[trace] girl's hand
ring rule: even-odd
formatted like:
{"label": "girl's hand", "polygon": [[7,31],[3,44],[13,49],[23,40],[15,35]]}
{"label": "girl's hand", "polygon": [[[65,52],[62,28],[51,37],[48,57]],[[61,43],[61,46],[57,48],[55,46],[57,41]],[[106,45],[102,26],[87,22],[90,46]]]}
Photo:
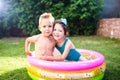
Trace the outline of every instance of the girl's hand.
{"label": "girl's hand", "polygon": [[40,59],[50,61],[54,61],[50,59],[52,57],[50,56],[40,56]]}
{"label": "girl's hand", "polygon": [[40,56],[39,58],[43,60],[47,60],[46,56]]}
{"label": "girl's hand", "polygon": [[43,55],[45,56],[40,56],[40,59],[45,60],[49,60],[48,57],[50,56]]}

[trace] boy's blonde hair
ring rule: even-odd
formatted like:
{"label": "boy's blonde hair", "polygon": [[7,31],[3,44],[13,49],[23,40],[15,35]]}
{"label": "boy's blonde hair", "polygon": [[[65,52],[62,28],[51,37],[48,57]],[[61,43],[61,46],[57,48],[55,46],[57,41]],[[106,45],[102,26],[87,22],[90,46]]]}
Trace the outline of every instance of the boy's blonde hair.
{"label": "boy's blonde hair", "polygon": [[51,23],[54,23],[54,18],[51,13],[46,13],[46,12],[42,14],[39,18],[39,27],[43,18],[44,19],[49,18]]}

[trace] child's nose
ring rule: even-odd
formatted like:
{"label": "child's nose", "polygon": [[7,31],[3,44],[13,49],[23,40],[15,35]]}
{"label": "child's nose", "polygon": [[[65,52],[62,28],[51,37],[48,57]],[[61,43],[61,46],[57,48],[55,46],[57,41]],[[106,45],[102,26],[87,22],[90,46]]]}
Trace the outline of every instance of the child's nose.
{"label": "child's nose", "polygon": [[50,29],[48,28],[50,27],[46,27],[46,30]]}
{"label": "child's nose", "polygon": [[56,31],[56,34],[59,34],[59,31]]}

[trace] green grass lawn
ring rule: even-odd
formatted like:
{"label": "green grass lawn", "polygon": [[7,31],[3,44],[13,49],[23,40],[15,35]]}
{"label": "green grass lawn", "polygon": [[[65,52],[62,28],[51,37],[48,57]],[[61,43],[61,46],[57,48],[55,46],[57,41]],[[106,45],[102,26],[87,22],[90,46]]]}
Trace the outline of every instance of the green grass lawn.
{"label": "green grass lawn", "polygon": [[[4,39],[0,39],[0,80],[31,80],[27,74],[26,67],[25,69],[26,63],[26,55],[24,49],[24,44],[25,38],[2,38]],[[94,50],[98,52],[99,52],[105,56],[106,67],[107,67],[103,80],[119,80],[120,78],[119,73],[120,75],[120,40],[113,39],[101,37],[93,36],[82,36],[78,37],[70,37],[70,38],[76,47],[76,48],[80,48],[85,49]]]}

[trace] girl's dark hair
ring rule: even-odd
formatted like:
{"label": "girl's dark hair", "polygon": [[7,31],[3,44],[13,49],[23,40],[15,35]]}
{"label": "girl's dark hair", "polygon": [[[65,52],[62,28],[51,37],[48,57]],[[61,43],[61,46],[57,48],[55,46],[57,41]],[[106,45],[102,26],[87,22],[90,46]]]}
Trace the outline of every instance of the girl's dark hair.
{"label": "girl's dark hair", "polygon": [[68,35],[68,31],[66,30],[68,30],[68,26],[66,25],[59,19],[60,20],[56,20],[53,25],[53,30],[54,28],[54,27],[56,24],[60,24],[62,27],[64,31],[64,35],[68,36],[66,35]]}

